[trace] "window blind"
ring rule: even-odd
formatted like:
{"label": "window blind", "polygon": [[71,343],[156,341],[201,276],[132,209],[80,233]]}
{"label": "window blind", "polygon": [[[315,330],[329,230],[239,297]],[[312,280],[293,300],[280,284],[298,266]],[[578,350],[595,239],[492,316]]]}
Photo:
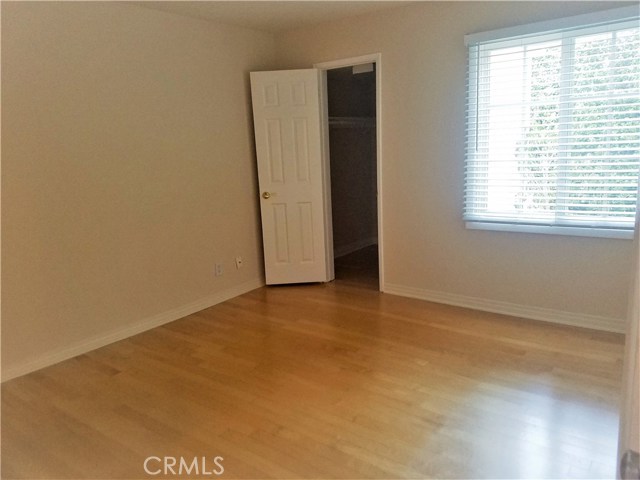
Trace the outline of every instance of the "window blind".
{"label": "window blind", "polygon": [[634,227],[640,163],[640,31],[637,13],[604,21],[534,32],[525,27],[526,33],[507,36],[476,34],[467,39],[469,49],[465,193],[464,219],[468,222],[474,222],[630,230]]}

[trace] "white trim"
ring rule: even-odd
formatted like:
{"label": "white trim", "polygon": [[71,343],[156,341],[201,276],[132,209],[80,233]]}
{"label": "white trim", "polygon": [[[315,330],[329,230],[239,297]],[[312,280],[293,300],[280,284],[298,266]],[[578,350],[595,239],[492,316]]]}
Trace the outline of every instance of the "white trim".
{"label": "white trim", "polygon": [[444,304],[517,317],[598,330],[617,333],[625,333],[626,320],[622,318],[615,318],[584,314],[517,304],[507,302],[484,299],[462,295],[416,288],[393,284],[386,284],[385,289],[386,293]]}
{"label": "white trim", "polygon": [[[628,321],[626,333],[622,377],[617,465],[621,466],[621,459],[627,449],[640,450],[640,433],[637,427],[640,423],[639,414],[640,368],[640,241],[636,236],[633,247],[633,278],[630,285],[629,296]],[[640,231],[640,195],[637,204],[635,227],[636,231]],[[619,467],[616,478],[623,478]]]}
{"label": "white trim", "polygon": [[565,29],[578,28],[589,25],[595,26],[599,24],[622,21],[626,19],[632,19],[637,18],[640,14],[640,5],[632,6],[606,10],[573,16],[538,22],[465,35],[464,40],[465,46],[473,45],[481,43],[504,38],[546,33],[551,33],[557,30]]}
{"label": "white trim", "polygon": [[589,237],[594,237],[629,240],[634,238],[634,232],[631,230],[577,227],[536,225],[511,223],[503,223],[481,222],[472,221],[464,223],[467,229],[526,233],[559,235]]}
{"label": "white trim", "polygon": [[349,254],[364,248],[370,246],[377,244],[377,237],[371,237],[363,239],[342,246],[334,249],[334,253],[335,259]]}
{"label": "white trim", "polygon": [[381,55],[380,53],[376,53],[372,54],[368,54],[360,56],[317,63],[314,64],[313,67],[322,70],[328,70],[370,63],[378,63]]}
{"label": "white trim", "polygon": [[332,69],[346,67],[368,63],[376,63],[376,152],[377,174],[377,204],[378,226],[378,249],[379,271],[379,291],[384,291],[385,282],[384,277],[385,273],[384,269],[383,226],[383,201],[382,156],[382,72],[381,53],[374,53],[360,56],[317,63],[312,66],[323,71]]}
{"label": "white trim", "polygon": [[324,217],[325,262],[326,274],[326,281],[329,282],[335,279],[334,249],[333,240],[332,207],[331,188],[330,165],[330,148],[328,107],[327,92],[327,77],[324,71],[317,69],[318,75],[321,142],[322,182],[323,185]]}
{"label": "white trim", "polygon": [[31,360],[3,369],[2,376],[2,382],[27,374],[124,339],[154,328],[171,322],[261,287],[266,283],[261,279],[254,279],[213,294],[185,305],[143,319],[135,323],[104,334],[98,335],[82,341],[68,347],[44,353]]}

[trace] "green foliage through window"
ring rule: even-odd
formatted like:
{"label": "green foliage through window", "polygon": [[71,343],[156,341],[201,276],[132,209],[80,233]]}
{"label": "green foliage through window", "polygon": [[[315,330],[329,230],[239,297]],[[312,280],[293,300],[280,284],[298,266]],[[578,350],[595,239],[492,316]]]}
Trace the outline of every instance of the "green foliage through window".
{"label": "green foliage through window", "polygon": [[510,38],[475,44],[470,47],[465,218],[469,221],[496,222],[632,229],[636,209],[640,158],[640,31],[637,20],[604,27],[600,26],[520,38]]}

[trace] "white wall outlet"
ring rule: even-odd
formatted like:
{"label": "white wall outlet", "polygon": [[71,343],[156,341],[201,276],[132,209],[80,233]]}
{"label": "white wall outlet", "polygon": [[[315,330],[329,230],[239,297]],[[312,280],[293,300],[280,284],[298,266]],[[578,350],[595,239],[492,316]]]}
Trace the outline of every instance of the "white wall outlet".
{"label": "white wall outlet", "polygon": [[243,260],[241,256],[237,256],[235,259],[236,267],[238,269],[242,268],[243,264]]}
{"label": "white wall outlet", "polygon": [[224,272],[224,268],[223,264],[219,263],[216,263],[215,266],[215,275],[218,276],[222,276]]}

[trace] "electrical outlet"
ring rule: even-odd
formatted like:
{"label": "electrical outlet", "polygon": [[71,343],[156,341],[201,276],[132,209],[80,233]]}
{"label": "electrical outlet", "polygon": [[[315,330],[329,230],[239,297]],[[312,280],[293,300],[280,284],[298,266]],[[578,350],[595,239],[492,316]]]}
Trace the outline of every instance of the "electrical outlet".
{"label": "electrical outlet", "polygon": [[237,256],[235,259],[236,267],[238,269],[242,268],[243,264],[243,260],[241,256]]}
{"label": "electrical outlet", "polygon": [[215,275],[218,276],[222,276],[224,272],[224,268],[223,264],[219,263],[216,263],[215,266]]}

